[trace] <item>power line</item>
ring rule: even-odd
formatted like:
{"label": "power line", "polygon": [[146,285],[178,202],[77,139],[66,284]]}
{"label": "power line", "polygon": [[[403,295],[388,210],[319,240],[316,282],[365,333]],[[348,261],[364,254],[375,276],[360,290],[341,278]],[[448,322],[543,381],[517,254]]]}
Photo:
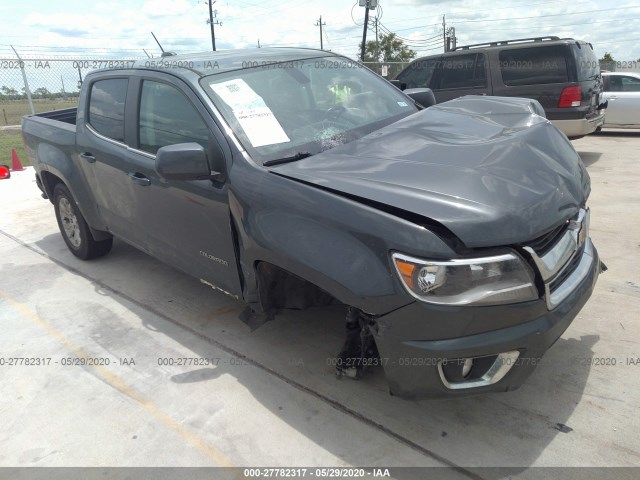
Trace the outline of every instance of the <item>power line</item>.
{"label": "power line", "polygon": [[[465,33],[470,32],[500,31],[514,30],[521,29],[529,29],[532,27],[529,25],[523,25],[519,26],[510,27],[502,28],[480,29],[469,29],[465,28]],[[563,24],[557,25],[544,25],[538,28],[545,28],[549,29],[554,28],[559,28],[573,26],[589,26],[582,23]],[[619,23],[621,19],[614,19],[616,20],[611,20],[595,21],[589,22],[589,25],[595,24],[608,23]],[[628,18],[624,20],[627,21],[640,20],[640,17],[633,18]]]}
{"label": "power line", "polygon": [[[534,19],[552,17],[563,16],[567,16],[567,13],[563,13],[559,14],[552,14],[542,15],[523,17],[515,17],[495,19],[471,20],[464,20],[460,21],[456,20],[450,21],[457,24],[464,23],[471,23],[504,21],[508,21],[528,19]],[[578,12],[571,12],[571,16],[582,14],[590,13],[609,12],[615,10],[624,10],[632,8],[640,8],[640,6],[628,6],[626,7],[618,7],[614,8],[593,10]]]}
{"label": "power line", "polygon": [[384,34],[394,34],[396,38],[405,42],[420,43],[424,43],[426,44],[431,42],[435,39],[440,39],[440,34],[430,37],[422,39],[414,39],[408,38],[401,36],[387,28],[385,25],[380,23],[380,27]]}

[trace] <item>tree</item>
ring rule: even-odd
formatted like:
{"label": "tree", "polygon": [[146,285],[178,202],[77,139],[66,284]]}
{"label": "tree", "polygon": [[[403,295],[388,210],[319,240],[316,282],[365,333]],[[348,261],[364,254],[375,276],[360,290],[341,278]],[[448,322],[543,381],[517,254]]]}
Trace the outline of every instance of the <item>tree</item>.
{"label": "tree", "polygon": [[[393,62],[408,62],[415,58],[418,53],[412,50],[400,39],[393,33],[380,36],[378,44],[375,40],[366,42],[364,62],[388,63]],[[388,65],[387,78],[393,78],[403,67],[402,63]],[[382,73],[381,68],[376,66],[371,68],[378,73]]]}
{"label": "tree", "polygon": [[4,95],[8,95],[6,96],[13,95],[18,95],[18,91],[11,87],[8,87],[3,85],[0,89]]}
{"label": "tree", "polygon": [[378,46],[375,40],[367,41],[365,49],[365,62],[407,62],[415,58],[417,53],[404,44],[404,42],[393,33],[380,36]]}
{"label": "tree", "polygon": [[602,58],[600,59],[599,60],[600,63],[611,63],[615,62],[615,61],[610,52],[606,52]]}
{"label": "tree", "polygon": [[33,91],[34,96],[36,96],[44,98],[49,97],[51,94],[47,88],[45,87],[41,87],[36,89]]}
{"label": "tree", "polygon": [[599,65],[601,69],[608,70],[615,70],[615,61],[610,52],[606,52],[603,56],[603,57],[599,59]]}

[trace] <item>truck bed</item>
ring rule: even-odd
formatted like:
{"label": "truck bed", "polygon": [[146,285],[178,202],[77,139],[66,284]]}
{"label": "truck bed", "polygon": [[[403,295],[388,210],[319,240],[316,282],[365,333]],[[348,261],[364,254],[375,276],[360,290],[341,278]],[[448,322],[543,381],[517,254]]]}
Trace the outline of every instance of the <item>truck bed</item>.
{"label": "truck bed", "polygon": [[37,169],[42,162],[59,169],[62,158],[71,158],[75,152],[76,134],[76,108],[61,110],[23,116],[22,121],[22,130],[25,146],[31,162]]}
{"label": "truck bed", "polygon": [[57,110],[46,112],[36,114],[32,116],[50,119],[55,120],[73,125],[77,124],[76,123],[77,113],[77,108],[69,108],[67,109]]}

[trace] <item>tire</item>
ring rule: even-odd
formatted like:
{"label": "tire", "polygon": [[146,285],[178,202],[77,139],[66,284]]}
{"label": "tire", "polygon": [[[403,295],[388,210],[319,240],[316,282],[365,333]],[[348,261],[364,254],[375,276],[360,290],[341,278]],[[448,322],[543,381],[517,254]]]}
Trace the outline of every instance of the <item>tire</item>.
{"label": "tire", "polygon": [[54,206],[56,217],[60,231],[64,240],[72,254],[81,259],[86,260],[103,256],[107,254],[112,248],[112,238],[100,241],[94,240],[90,230],[73,197],[65,185],[58,183],[55,187],[53,192]]}

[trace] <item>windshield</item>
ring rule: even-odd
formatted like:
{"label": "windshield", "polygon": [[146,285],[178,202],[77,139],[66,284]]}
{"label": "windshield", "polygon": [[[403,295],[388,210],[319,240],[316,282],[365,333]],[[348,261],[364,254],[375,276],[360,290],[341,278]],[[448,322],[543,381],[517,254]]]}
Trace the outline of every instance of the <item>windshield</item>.
{"label": "windshield", "polygon": [[415,104],[388,82],[357,63],[342,57],[327,57],[269,64],[211,75],[201,80],[204,88],[251,156],[261,162],[303,154],[314,154],[354,140],[417,111]]}

